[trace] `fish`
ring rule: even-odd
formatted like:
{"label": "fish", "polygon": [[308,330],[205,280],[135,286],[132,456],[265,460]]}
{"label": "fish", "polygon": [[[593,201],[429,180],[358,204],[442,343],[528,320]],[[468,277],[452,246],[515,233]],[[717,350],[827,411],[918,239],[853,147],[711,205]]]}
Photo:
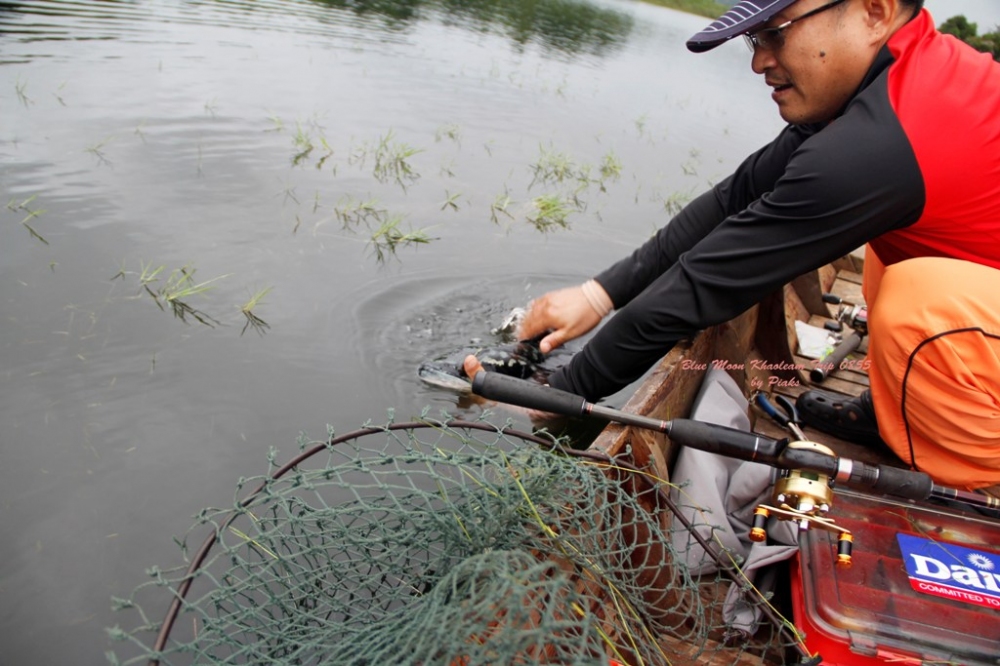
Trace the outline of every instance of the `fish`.
{"label": "fish", "polygon": [[498,328],[491,330],[499,339],[497,344],[482,346],[466,346],[440,357],[422,363],[418,368],[417,374],[425,384],[463,395],[471,395],[471,381],[464,371],[464,359],[469,355],[475,355],[487,372],[495,372],[543,384],[547,383],[548,376],[570,360],[574,352],[563,348],[558,348],[547,354],[543,354],[539,346],[548,331],[529,339],[504,342],[504,338],[511,341],[525,312],[521,309],[515,308]]}

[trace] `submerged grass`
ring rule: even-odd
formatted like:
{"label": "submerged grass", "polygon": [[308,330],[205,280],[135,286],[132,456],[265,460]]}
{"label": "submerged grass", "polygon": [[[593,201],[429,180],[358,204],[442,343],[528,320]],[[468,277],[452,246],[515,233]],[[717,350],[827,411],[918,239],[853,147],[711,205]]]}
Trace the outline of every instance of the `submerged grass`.
{"label": "submerged grass", "polygon": [[511,198],[506,190],[502,193],[497,195],[490,206],[491,220],[494,224],[499,224],[499,214],[505,215],[513,221],[514,217],[508,210],[512,202]]}
{"label": "submerged grass", "polygon": [[101,141],[85,148],[85,151],[90,153],[98,159],[98,163],[111,166],[112,162],[107,157],[103,150],[104,147],[113,140],[113,137],[107,137]]}
{"label": "submerged grass", "polygon": [[248,301],[241,306],[240,310],[246,321],[241,332],[241,337],[247,330],[251,328],[260,335],[264,335],[270,327],[268,323],[256,315],[254,311],[263,301],[264,297],[271,292],[272,287],[268,287],[254,292]]}
{"label": "submerged grass", "polygon": [[349,196],[334,208],[334,213],[337,219],[341,222],[344,229],[352,229],[362,224],[373,223],[381,224],[388,211],[381,207],[376,199],[362,200],[356,200]]}
{"label": "submerged grass", "polygon": [[20,222],[28,231],[30,235],[46,245],[49,245],[48,240],[41,235],[30,223],[35,218],[40,216],[47,211],[43,209],[32,209],[28,206],[37,198],[37,194],[29,197],[19,202],[12,198],[8,203],[7,208],[13,212],[24,212],[28,214]]}
{"label": "submerged grass", "polygon": [[395,256],[398,248],[411,245],[427,244],[436,239],[429,237],[426,229],[421,229],[406,231],[401,230],[402,216],[394,216],[384,220],[381,226],[373,230],[369,244],[372,248],[378,261],[382,263],[391,256]]}
{"label": "submerged grass", "polygon": [[[165,265],[156,266],[151,263],[140,262],[140,272],[136,275],[140,293],[144,292],[151,297],[161,311],[171,311],[175,317],[186,323],[190,323],[189,318],[213,328],[220,323],[217,319],[190,304],[190,299],[203,295],[212,288],[213,283],[230,275],[223,275],[198,283],[193,279],[197,270],[188,265],[172,270],[161,284],[161,279],[166,269]],[[136,274],[122,267],[111,279],[113,280]]]}
{"label": "submerged grass", "polygon": [[424,151],[402,142],[397,141],[393,130],[390,129],[384,136],[380,136],[375,144],[366,143],[351,152],[349,159],[349,164],[359,164],[363,167],[371,158],[373,164],[373,175],[378,182],[385,183],[390,181],[394,182],[404,189],[418,179],[420,175],[411,167],[410,158]]}
{"label": "submerged grass", "polygon": [[27,108],[34,102],[26,94],[27,83],[21,80],[20,76],[18,76],[15,82],[15,91],[19,101]]}
{"label": "submerged grass", "polygon": [[527,219],[537,230],[546,233],[557,228],[569,229],[568,215],[573,212],[577,211],[578,207],[573,202],[558,194],[549,194],[534,198],[531,203],[533,210],[528,214]]}

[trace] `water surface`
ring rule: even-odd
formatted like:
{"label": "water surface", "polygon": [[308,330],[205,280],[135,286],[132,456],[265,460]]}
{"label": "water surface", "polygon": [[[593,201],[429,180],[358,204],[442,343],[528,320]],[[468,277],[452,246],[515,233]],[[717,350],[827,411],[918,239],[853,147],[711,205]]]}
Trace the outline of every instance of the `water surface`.
{"label": "water surface", "polygon": [[[0,641],[3,664],[105,663],[106,627],[118,621],[109,601],[143,582],[148,566],[177,564],[179,555],[170,537],[183,533],[200,507],[230,505],[238,477],[264,473],[272,446],[279,460],[292,456],[299,432],[315,438],[396,416],[480,411],[421,385],[414,372],[419,362],[487,334],[507,310],[547,290],[584,280],[649,237],[683,201],[717,181],[780,128],[780,121],[741,44],[694,57],[682,43],[705,19],[629,1],[453,2],[151,1],[141,2],[33,2],[0,4],[0,314],[0,521]],[[212,326],[174,316],[163,291],[184,277],[212,288],[181,300]],[[571,203],[568,228],[536,229],[534,199],[548,194]],[[384,250],[370,240],[385,221],[430,242]],[[408,156],[404,171],[378,164],[380,143]],[[249,328],[240,308],[263,290],[270,290],[252,311],[264,324]],[[374,220],[357,213],[361,201],[380,212]]]}

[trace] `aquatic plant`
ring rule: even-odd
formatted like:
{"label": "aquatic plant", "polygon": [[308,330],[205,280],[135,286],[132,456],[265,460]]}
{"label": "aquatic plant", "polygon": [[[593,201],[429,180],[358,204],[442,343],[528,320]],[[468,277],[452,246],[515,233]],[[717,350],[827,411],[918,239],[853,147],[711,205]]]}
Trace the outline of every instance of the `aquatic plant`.
{"label": "aquatic plant", "polygon": [[272,127],[264,131],[269,131],[280,132],[284,130],[284,122],[278,115],[272,114],[267,117],[272,122]]}
{"label": "aquatic plant", "polygon": [[97,158],[100,164],[104,164],[111,166],[112,164],[105,154],[102,149],[113,140],[113,137],[107,137],[101,141],[85,148],[85,152],[89,152]]}
{"label": "aquatic plant", "polygon": [[394,216],[384,220],[381,226],[373,231],[369,244],[372,248],[378,261],[382,264],[390,255],[395,256],[398,248],[404,246],[430,243],[434,239],[427,235],[426,229],[411,230],[404,232],[399,228],[402,221],[402,216]]}
{"label": "aquatic plant", "polygon": [[[172,270],[165,281],[161,284],[161,277],[166,270],[165,264],[157,266],[140,261],[140,271],[137,275],[139,291],[147,293],[153,300],[161,311],[170,310],[175,317],[186,323],[189,317],[200,323],[210,327],[220,324],[218,320],[190,304],[190,299],[204,294],[212,288],[211,284],[230,275],[222,275],[200,283],[195,283],[194,276],[197,271],[188,264],[180,268]],[[126,270],[123,265],[111,279],[123,278],[136,273]]]}
{"label": "aquatic plant", "polygon": [[375,145],[366,143],[353,151],[347,161],[351,164],[359,164],[363,167],[367,162],[369,158],[373,160],[373,175],[376,180],[383,183],[393,180],[405,190],[407,185],[419,179],[419,174],[412,169],[409,159],[423,151],[401,142],[396,141],[394,131],[390,129],[384,136],[380,136]]}
{"label": "aquatic plant", "polygon": [[599,166],[600,180],[599,184],[601,192],[606,192],[606,182],[611,181],[616,182],[620,180],[623,166],[620,160],[613,151],[608,151],[603,157]]}
{"label": "aquatic plant", "polygon": [[374,222],[381,224],[387,213],[385,209],[380,207],[376,198],[363,201],[355,200],[349,196],[334,208],[334,214],[341,222],[344,229],[349,229],[364,223]]}
{"label": "aquatic plant", "polygon": [[531,165],[533,173],[533,179],[529,188],[537,182],[546,183],[562,183],[569,180],[582,180],[589,183],[589,169],[579,167],[568,155],[548,150],[544,146],[540,146],[540,156],[537,162]]}
{"label": "aquatic plant", "polygon": [[494,224],[499,224],[498,214],[506,215],[509,219],[514,219],[514,217],[508,210],[508,208],[512,202],[508,192],[506,190],[502,193],[497,195],[490,206],[491,220]]}
{"label": "aquatic plant", "polygon": [[578,209],[578,202],[572,202],[557,194],[549,194],[534,198],[531,203],[533,211],[528,214],[527,220],[541,232],[546,233],[557,228],[569,228],[568,215]]}
{"label": "aquatic plant", "polygon": [[435,133],[435,140],[439,142],[446,138],[459,144],[461,143],[460,138],[460,129],[457,124],[451,123],[453,124],[447,124],[439,127]]}
{"label": "aquatic plant", "polygon": [[[53,96],[56,98],[60,105],[65,107],[67,105],[62,96],[57,92],[52,92]],[[66,82],[64,82],[58,86],[57,91],[62,91],[66,84]]]}
{"label": "aquatic plant", "polygon": [[15,92],[20,102],[27,108],[27,107],[34,102],[27,96],[26,91],[27,83],[22,81],[19,74],[15,82]]}
{"label": "aquatic plant", "polygon": [[271,326],[257,315],[254,311],[257,306],[261,304],[264,298],[272,290],[272,286],[257,291],[252,294],[249,300],[240,307],[240,311],[245,318],[246,322],[241,332],[241,337],[250,327],[260,335],[264,335]]}
{"label": "aquatic plant", "polygon": [[303,128],[301,123],[297,122],[297,130],[293,140],[295,147],[298,152],[292,157],[292,163],[295,167],[303,160],[308,157],[310,153],[315,149],[310,136]]}
{"label": "aquatic plant", "polygon": [[446,189],[446,198],[441,206],[441,210],[446,210],[444,209],[451,207],[454,211],[458,211],[458,206],[456,202],[457,198],[462,195],[460,192],[453,195]]}
{"label": "aquatic plant", "polygon": [[687,192],[674,192],[663,199],[664,208],[668,215],[673,216],[677,215],[691,199],[691,193]]}
{"label": "aquatic plant", "polygon": [[37,209],[33,210],[27,206],[37,198],[37,193],[19,202],[12,198],[8,203],[7,208],[13,212],[24,212],[28,214],[20,222],[28,231],[30,235],[46,245],[49,245],[48,240],[41,236],[29,222],[35,218],[45,213],[45,209]]}

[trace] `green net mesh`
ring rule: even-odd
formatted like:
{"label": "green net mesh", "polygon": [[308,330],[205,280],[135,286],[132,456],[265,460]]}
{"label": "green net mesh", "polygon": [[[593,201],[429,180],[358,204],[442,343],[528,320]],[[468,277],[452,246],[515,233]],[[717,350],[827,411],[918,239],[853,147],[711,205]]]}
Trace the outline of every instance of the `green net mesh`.
{"label": "green net mesh", "polygon": [[[365,429],[307,449],[291,464],[240,484],[234,509],[204,510],[181,543],[185,564],[175,570],[150,569],[151,579],[115,604],[129,619],[110,631],[116,647],[108,656],[112,663],[208,664],[471,665],[484,664],[699,664],[782,663],[795,643],[795,633],[774,617],[752,636],[734,635],[721,619],[721,602],[730,579],[719,573],[697,577],[680,564],[686,559],[671,546],[670,530],[682,528],[660,483],[622,461],[546,449],[535,436],[482,423],[419,423]],[[188,540],[206,538],[196,553],[188,549]]]}

